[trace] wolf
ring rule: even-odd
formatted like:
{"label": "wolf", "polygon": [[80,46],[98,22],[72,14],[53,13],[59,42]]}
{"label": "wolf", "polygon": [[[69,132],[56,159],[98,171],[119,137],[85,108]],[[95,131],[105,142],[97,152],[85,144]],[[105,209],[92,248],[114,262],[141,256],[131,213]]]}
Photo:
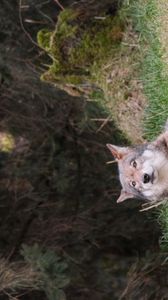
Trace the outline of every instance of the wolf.
{"label": "wolf", "polygon": [[131,147],[122,147],[110,144],[107,144],[108,149],[110,150],[114,158],[118,162],[119,177],[122,188],[117,203],[122,202],[126,200],[131,198],[135,198],[147,200],[153,202],[168,198],[168,122],[167,120],[163,133],[158,136],[154,141],[150,142],[146,142],[140,145]]}

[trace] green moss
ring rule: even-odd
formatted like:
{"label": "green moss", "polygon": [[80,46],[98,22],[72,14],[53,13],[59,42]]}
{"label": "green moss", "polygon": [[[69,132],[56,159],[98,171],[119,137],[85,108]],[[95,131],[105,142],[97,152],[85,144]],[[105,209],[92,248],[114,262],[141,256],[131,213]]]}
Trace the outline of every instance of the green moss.
{"label": "green moss", "polygon": [[39,46],[47,51],[51,50],[50,49],[50,40],[52,33],[53,32],[51,32],[46,29],[43,29],[39,31],[37,35],[37,39]]}
{"label": "green moss", "polygon": [[83,78],[83,82],[84,81],[84,77],[83,77],[80,76],[80,77],[76,75],[68,75],[66,76],[65,77],[65,82],[71,84],[77,85],[82,83],[82,78]]}
{"label": "green moss", "polygon": [[66,70],[67,63],[66,65],[65,61],[65,57],[63,57],[63,52],[62,48],[64,45],[66,40],[75,36],[76,29],[76,25],[72,25],[71,22],[75,19],[76,15],[77,14],[72,11],[73,10],[67,9],[62,12],[59,15],[55,30],[52,32],[46,29],[43,29],[38,32],[37,37],[37,41],[40,47],[44,49],[52,59],[53,61],[52,65],[50,66],[49,70],[50,76],[48,73],[47,76],[42,76],[43,80],[44,79],[49,77],[51,81],[56,78],[57,74]]}
{"label": "green moss", "polygon": [[89,72],[95,64],[101,64],[111,55],[114,42],[116,47],[116,38],[114,35],[113,37],[114,29],[116,26],[121,34],[122,30],[121,24],[119,24],[118,20],[110,17],[106,17],[105,19],[92,21],[89,31],[85,31],[82,38],[79,46],[71,51],[70,61],[72,65],[79,65],[86,69],[85,70]]}
{"label": "green moss", "polygon": [[52,33],[44,29],[39,32],[37,37],[38,43],[41,47],[47,51],[53,62],[46,74],[44,74],[43,79],[52,81],[58,84],[63,83],[76,85],[88,82],[94,80],[94,75],[96,70],[112,53],[115,44],[116,49],[116,44],[120,43],[123,30],[123,25],[118,17],[105,16],[99,19],[93,19],[88,22],[90,23],[86,25],[80,23],[77,13],[70,9],[66,9],[60,13],[56,27]]}
{"label": "green moss", "polygon": [[[54,78],[54,79],[57,83],[58,85],[60,82],[61,86],[63,84],[78,85],[82,84],[83,81],[84,83],[84,77],[73,75],[64,75],[55,73]],[[53,81],[53,76],[50,68],[49,72],[44,73],[41,77],[41,80],[48,81]]]}
{"label": "green moss", "polygon": [[57,22],[58,26],[62,26],[63,24],[67,24],[69,22],[74,20],[75,18],[76,20],[77,14],[78,13],[73,10],[68,8],[69,9],[65,9],[59,14],[58,23]]}

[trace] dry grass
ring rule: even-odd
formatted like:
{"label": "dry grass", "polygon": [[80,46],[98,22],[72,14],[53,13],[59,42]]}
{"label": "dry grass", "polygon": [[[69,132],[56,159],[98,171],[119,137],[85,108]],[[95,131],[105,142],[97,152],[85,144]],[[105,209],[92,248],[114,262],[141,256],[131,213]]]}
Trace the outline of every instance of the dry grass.
{"label": "dry grass", "polygon": [[163,263],[163,258],[157,257],[157,258],[150,256],[145,259],[137,261],[130,269],[128,275],[128,279],[127,286],[120,298],[120,300],[129,299],[144,299],[148,300],[149,299],[158,300],[158,299],[162,300],[166,299],[168,293],[167,282],[167,264],[166,259]]}
{"label": "dry grass", "polygon": [[1,294],[5,294],[6,292],[13,293],[19,291],[17,290],[34,289],[38,289],[40,285],[40,281],[38,272],[34,271],[31,267],[22,262],[16,262],[10,263],[6,260],[1,258],[0,261],[0,292]]}
{"label": "dry grass", "polygon": [[157,32],[162,48],[163,53],[162,54],[162,58],[164,62],[164,66],[165,68],[164,70],[167,75],[168,73],[168,50],[167,46],[168,34],[168,2],[163,0],[156,0],[156,4],[158,13],[157,17],[157,21],[159,25],[158,28],[158,32]]}
{"label": "dry grass", "polygon": [[138,37],[133,30],[131,24],[128,24],[123,33],[122,32],[123,36],[120,48],[116,52],[112,58],[98,71],[97,80],[98,85],[102,88],[105,94],[105,105],[110,112],[116,124],[132,143],[138,143],[143,142],[143,124],[144,112],[146,105],[146,98],[143,91],[143,87],[141,81],[138,79],[139,77],[138,69],[140,57],[140,49],[139,44]]}

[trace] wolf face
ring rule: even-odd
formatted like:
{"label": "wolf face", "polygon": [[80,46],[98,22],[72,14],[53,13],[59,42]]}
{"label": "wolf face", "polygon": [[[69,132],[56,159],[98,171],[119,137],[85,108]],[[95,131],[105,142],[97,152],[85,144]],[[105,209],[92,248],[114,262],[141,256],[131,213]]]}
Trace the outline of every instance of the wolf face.
{"label": "wolf face", "polygon": [[136,198],[145,199],[151,201],[155,201],[160,200],[168,196],[168,131],[166,127],[166,131],[162,134],[154,141],[150,143],[143,144],[136,147],[121,147],[109,144],[107,146],[118,163],[119,175],[120,180],[122,187],[121,193],[117,201],[117,202],[121,202],[127,199],[132,198]]}

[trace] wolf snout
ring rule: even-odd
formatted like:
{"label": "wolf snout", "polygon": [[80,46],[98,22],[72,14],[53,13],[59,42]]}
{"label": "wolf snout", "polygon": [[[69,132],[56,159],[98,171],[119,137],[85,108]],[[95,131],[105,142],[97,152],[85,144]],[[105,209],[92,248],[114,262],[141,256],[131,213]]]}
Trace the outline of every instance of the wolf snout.
{"label": "wolf snout", "polygon": [[146,173],[143,175],[143,183],[146,184],[150,182],[153,183],[154,178],[154,174],[153,173],[150,175]]}
{"label": "wolf snout", "polygon": [[143,183],[145,184],[150,182],[151,180],[151,176],[149,174],[145,173],[143,176]]}

